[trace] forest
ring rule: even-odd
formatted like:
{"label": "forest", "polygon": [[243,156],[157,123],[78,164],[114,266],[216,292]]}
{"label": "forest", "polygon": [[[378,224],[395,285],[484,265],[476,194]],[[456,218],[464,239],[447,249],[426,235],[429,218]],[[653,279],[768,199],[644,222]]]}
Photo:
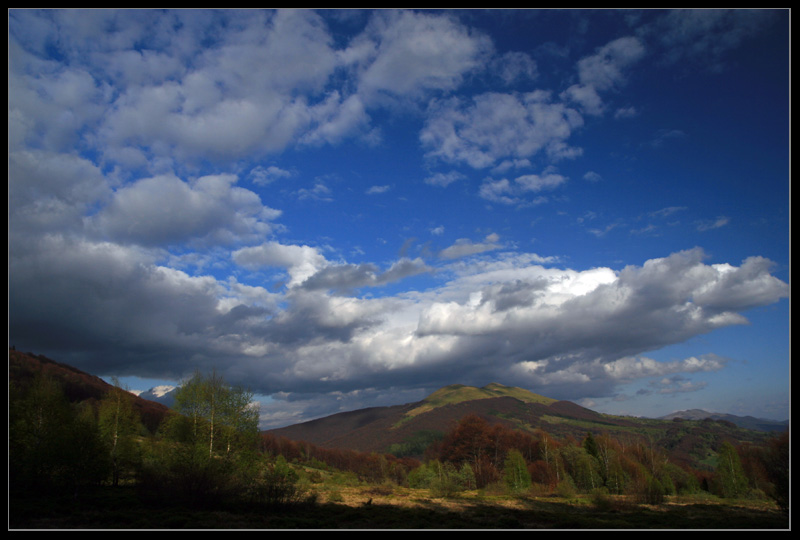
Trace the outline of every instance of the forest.
{"label": "forest", "polygon": [[252,392],[226,383],[220,375],[196,373],[177,393],[175,409],[154,430],[145,427],[132,404],[133,395],[116,384],[101,400],[70,402],[58,381],[41,374],[25,385],[9,384],[9,528],[76,528],[175,529],[186,528],[600,528],[786,528],[789,522],[789,431],[761,445],[721,442],[714,467],[699,469],[671,463],[663,449],[644,439],[589,432],[582,438],[556,438],[542,430],[530,434],[492,423],[477,415],[467,415],[440,437],[428,437],[416,457],[328,448],[259,432]]}

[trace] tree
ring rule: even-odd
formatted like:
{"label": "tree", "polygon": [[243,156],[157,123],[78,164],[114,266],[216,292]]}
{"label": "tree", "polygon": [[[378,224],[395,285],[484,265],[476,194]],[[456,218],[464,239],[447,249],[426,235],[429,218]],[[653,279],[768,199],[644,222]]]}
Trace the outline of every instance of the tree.
{"label": "tree", "polygon": [[466,462],[470,463],[475,475],[478,487],[484,486],[495,479],[496,471],[491,460],[495,445],[492,435],[492,429],[488,422],[479,416],[473,414],[463,417],[453,430],[447,433],[441,442],[440,455],[442,460],[460,464]]}
{"label": "tree", "polygon": [[790,444],[788,431],[785,431],[779,436],[773,439],[770,443],[764,457],[764,465],[768,476],[773,485],[772,497],[774,498],[780,508],[785,512],[789,512],[790,484]]}
{"label": "tree", "polygon": [[233,447],[254,446],[256,441],[255,437],[258,431],[259,409],[254,399],[254,394],[249,390],[240,386],[228,388],[225,394],[226,402],[222,408],[220,416],[226,444],[226,453],[230,453]]}
{"label": "tree", "polygon": [[197,370],[192,377],[181,384],[175,394],[175,409],[190,419],[192,427],[192,434],[196,442],[200,435],[200,430],[206,414],[206,405],[203,395],[204,376]]}
{"label": "tree", "polygon": [[243,387],[227,385],[222,376],[213,371],[207,376],[197,372],[176,391],[175,409],[189,418],[192,424],[192,435],[195,443],[207,445],[209,458],[215,454],[215,443],[222,439],[225,454],[230,454],[236,447],[255,446],[258,427],[259,410],[253,399],[253,393]]}
{"label": "tree", "polygon": [[739,456],[734,446],[730,442],[726,441],[722,443],[718,455],[718,465],[715,473],[714,482],[715,490],[719,496],[726,498],[732,498],[739,497],[746,494],[748,489],[748,483],[741,464]]}
{"label": "tree", "polygon": [[591,456],[599,459],[599,450],[598,445],[593,436],[591,432],[587,432],[587,434],[583,441],[582,445],[585,450]]}
{"label": "tree", "polygon": [[520,451],[512,448],[507,454],[504,464],[504,478],[507,486],[513,492],[517,492],[526,490],[531,487],[531,477],[528,471],[526,463]]}
{"label": "tree", "polygon": [[123,473],[134,469],[140,461],[139,451],[135,438],[140,433],[142,428],[140,419],[133,406],[133,395],[120,387],[118,379],[112,379],[114,385],[100,402],[98,409],[98,423],[101,436],[108,449],[113,485],[117,486]]}
{"label": "tree", "polygon": [[563,458],[566,470],[573,480],[576,487],[583,491],[588,492],[602,485],[602,480],[599,474],[599,464],[596,459],[589,455],[583,447],[567,444],[562,447],[560,452]]}
{"label": "tree", "polygon": [[76,495],[81,488],[98,484],[108,476],[107,455],[102,444],[94,412],[88,403],[76,406],[69,402],[60,384],[47,376],[38,374],[27,388],[9,388],[9,485],[10,489],[38,491],[69,490]]}

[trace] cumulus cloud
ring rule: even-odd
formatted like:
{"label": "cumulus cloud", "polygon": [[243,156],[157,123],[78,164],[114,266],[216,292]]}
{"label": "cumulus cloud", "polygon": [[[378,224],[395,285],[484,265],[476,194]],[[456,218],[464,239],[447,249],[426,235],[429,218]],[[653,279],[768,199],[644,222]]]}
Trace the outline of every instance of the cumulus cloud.
{"label": "cumulus cloud", "polygon": [[426,92],[437,90],[449,90],[455,88],[469,72],[477,70],[493,51],[491,40],[487,37],[471,31],[449,16],[434,16],[424,13],[388,10],[379,12],[371,21],[364,34],[352,43],[350,48],[361,54],[348,56],[358,58],[359,76],[359,91],[368,101],[379,100],[386,96],[397,97],[417,97]]}
{"label": "cumulus cloud", "polygon": [[485,93],[468,100],[454,98],[434,102],[431,106],[426,124],[420,134],[420,140],[428,150],[428,156],[452,163],[466,164],[474,168],[487,168],[509,159],[526,159],[543,152],[552,161],[580,155],[580,149],[571,147],[567,142],[574,131],[584,124],[579,112],[551,99],[549,92],[536,91],[523,94]]}
{"label": "cumulus cloud", "polygon": [[233,185],[239,180],[233,175],[219,175],[205,176],[186,182],[173,175],[163,175],[139,180],[117,190],[106,207],[90,219],[90,228],[96,228],[99,234],[124,242],[129,241],[146,245],[168,245],[190,241],[201,242],[212,236],[214,243],[231,243],[242,237],[263,237],[272,231],[271,221],[279,217],[280,212],[263,205],[258,195],[251,191]]}

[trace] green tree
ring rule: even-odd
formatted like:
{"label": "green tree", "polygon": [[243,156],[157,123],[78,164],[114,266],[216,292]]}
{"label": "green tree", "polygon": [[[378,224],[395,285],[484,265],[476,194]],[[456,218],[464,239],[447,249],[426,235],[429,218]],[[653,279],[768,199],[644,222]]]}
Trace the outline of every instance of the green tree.
{"label": "green tree", "polygon": [[715,486],[715,492],[720,496],[726,498],[733,498],[742,496],[746,494],[748,489],[748,483],[741,464],[739,456],[734,446],[730,442],[726,441],[722,443],[718,455],[718,464],[715,472],[713,485]]}
{"label": "green tree", "polygon": [[582,444],[583,447],[589,455],[595,458],[599,459],[599,449],[598,444],[593,436],[591,432],[587,432]]}
{"label": "green tree", "polygon": [[520,451],[511,448],[507,454],[504,463],[504,475],[505,483],[512,492],[518,492],[526,490],[531,487],[531,477],[527,469],[526,463]]}
{"label": "green tree", "polygon": [[600,466],[597,460],[586,452],[582,446],[576,446],[568,444],[563,446],[560,450],[566,470],[572,478],[576,487],[580,490],[585,492],[589,492],[594,489],[602,486],[602,480],[599,473]]}
{"label": "green tree", "polygon": [[190,379],[183,381],[175,393],[175,399],[174,406],[176,410],[190,419],[192,428],[192,436],[196,442],[201,436],[201,432],[206,414],[206,403],[203,396],[203,387],[205,383],[205,377],[197,370]]}
{"label": "green tree", "polygon": [[73,405],[67,399],[60,384],[47,376],[37,375],[26,388],[10,388],[9,413],[9,488],[15,490],[48,491],[57,490],[68,490],[77,495],[82,488],[99,484],[108,474],[107,456],[101,441],[94,412],[89,404]]}
{"label": "green tree", "polygon": [[209,457],[213,456],[221,440],[225,455],[230,453],[236,448],[240,449],[255,443],[258,427],[259,410],[253,399],[253,393],[243,387],[227,385],[222,376],[213,371],[209,376],[197,372],[187,381],[182,384],[176,393],[175,402],[175,409],[191,421],[193,441],[197,444],[203,444],[207,446]]}
{"label": "green tree", "polygon": [[124,473],[133,473],[141,461],[140,451],[136,438],[141,433],[142,427],[141,420],[133,405],[133,395],[126,390],[120,387],[118,380],[113,378],[114,385],[100,402],[98,409],[98,423],[101,436],[108,449],[113,485],[118,485],[121,477]]}

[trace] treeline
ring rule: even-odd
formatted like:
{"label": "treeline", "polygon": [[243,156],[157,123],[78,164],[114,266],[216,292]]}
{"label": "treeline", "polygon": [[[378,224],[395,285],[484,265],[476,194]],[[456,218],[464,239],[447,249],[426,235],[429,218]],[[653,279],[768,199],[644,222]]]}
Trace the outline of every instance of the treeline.
{"label": "treeline", "polygon": [[642,503],[659,504],[669,495],[707,493],[726,498],[771,497],[784,509],[788,509],[789,451],[788,431],[776,437],[765,446],[745,445],[736,446],[725,440],[717,450],[718,456],[716,469],[711,473],[671,463],[664,451],[642,437],[621,441],[605,433],[597,434],[587,433],[581,441],[569,436],[559,440],[540,430],[532,434],[493,424],[474,414],[464,418],[439,441],[428,446],[423,465],[409,474],[410,487],[426,487],[446,494],[468,489],[501,489],[507,492],[555,493],[565,495],[580,493],[627,495]]}
{"label": "treeline", "polygon": [[368,452],[361,452],[353,450],[321,447],[304,441],[296,441],[268,433],[261,434],[260,451],[266,455],[281,456],[290,463],[304,466],[321,471],[339,471],[349,473],[359,482],[373,484],[389,482],[399,485],[407,485],[409,473],[421,465],[420,461],[409,457],[397,457],[391,454]]}

